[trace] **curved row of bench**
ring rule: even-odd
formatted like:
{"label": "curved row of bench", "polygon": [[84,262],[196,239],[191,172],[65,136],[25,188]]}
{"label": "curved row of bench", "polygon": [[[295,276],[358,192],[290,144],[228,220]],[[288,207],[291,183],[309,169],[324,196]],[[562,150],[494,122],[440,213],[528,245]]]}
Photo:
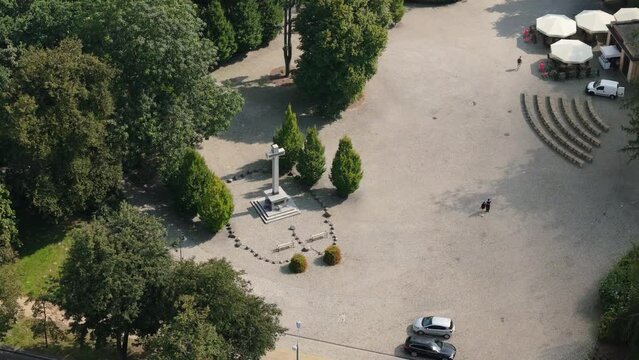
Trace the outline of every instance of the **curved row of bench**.
{"label": "curved row of bench", "polygon": [[545,132],[541,130],[533,120],[529,110],[528,102],[524,93],[521,93],[520,98],[522,110],[524,117],[533,130],[539,137],[542,141],[548,145],[548,146],[567,160],[576,165],[583,168],[584,161],[583,161],[565,150],[549,137]]}
{"label": "curved row of bench", "polygon": [[577,119],[592,136],[598,137],[601,135],[602,131],[596,128],[590,121],[586,121],[586,117],[589,115],[584,114],[582,109],[578,106],[575,97],[571,101],[574,114],[576,115]]}
{"label": "curved row of bench", "polygon": [[[596,113],[591,99],[582,101],[573,98],[569,109],[562,98],[552,99],[547,95],[543,100],[537,95],[529,96],[522,92],[521,97],[522,110],[526,120],[541,140],[567,160],[581,168],[585,162],[592,162],[593,158],[591,153],[594,146],[600,146],[599,136],[604,132],[609,131],[609,127]],[[530,112],[534,109],[534,115]]]}
{"label": "curved row of bench", "polygon": [[593,159],[591,155],[586,153],[578,148],[561,135],[557,131],[548,121],[547,117],[542,110],[540,104],[540,100],[537,95],[533,95],[533,106],[535,110],[537,117],[546,131],[546,132],[550,134],[553,139],[569,151],[581,159],[591,163]]}
{"label": "curved row of bench", "polygon": [[557,99],[559,106],[560,112],[562,116],[570,126],[582,139],[586,141],[592,145],[599,147],[601,142],[596,138],[585,131],[581,126],[577,125],[576,121],[574,120],[573,115],[568,112],[562,98]]}
{"label": "curved row of bench", "polygon": [[595,110],[591,98],[587,98],[586,102],[585,102],[587,113],[588,113],[590,117],[597,126],[604,131],[607,132],[609,131],[609,126],[600,118],[598,114]]}
{"label": "curved row of bench", "polygon": [[559,117],[560,116],[556,102],[553,102],[549,96],[545,96],[546,106],[550,114],[554,124],[560,131],[576,145],[585,151],[590,152],[592,151],[592,146],[583,140],[575,133],[567,128],[564,123]]}

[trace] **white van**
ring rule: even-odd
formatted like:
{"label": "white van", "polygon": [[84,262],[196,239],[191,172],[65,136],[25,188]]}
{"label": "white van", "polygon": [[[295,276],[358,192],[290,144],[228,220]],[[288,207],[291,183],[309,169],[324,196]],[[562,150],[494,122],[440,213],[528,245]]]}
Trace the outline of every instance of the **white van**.
{"label": "white van", "polygon": [[619,82],[603,79],[602,79],[588,83],[585,90],[588,95],[595,95],[607,97],[614,100],[617,96],[622,97],[624,96],[625,88],[623,87],[619,87]]}

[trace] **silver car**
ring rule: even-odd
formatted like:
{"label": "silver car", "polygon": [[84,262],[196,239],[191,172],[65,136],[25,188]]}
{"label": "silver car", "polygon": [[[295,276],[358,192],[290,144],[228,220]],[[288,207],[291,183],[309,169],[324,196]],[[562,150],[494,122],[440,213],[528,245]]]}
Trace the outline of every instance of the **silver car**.
{"label": "silver car", "polygon": [[414,332],[420,335],[426,335],[441,336],[447,339],[454,333],[455,327],[452,320],[444,317],[429,316],[427,317],[421,317],[416,319],[412,326]]}

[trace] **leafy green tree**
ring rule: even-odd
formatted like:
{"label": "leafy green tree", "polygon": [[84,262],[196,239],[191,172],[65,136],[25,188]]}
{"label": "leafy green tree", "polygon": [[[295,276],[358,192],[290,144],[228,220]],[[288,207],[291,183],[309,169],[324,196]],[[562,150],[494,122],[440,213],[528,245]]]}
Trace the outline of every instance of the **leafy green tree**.
{"label": "leafy green tree", "polygon": [[15,250],[20,244],[18,237],[18,231],[16,225],[16,220],[15,211],[13,210],[9,192],[4,185],[0,182],[0,265],[12,261],[15,257]]}
{"label": "leafy green tree", "polygon": [[183,295],[192,295],[197,309],[209,309],[207,320],[225,340],[230,347],[229,354],[238,354],[243,359],[258,359],[268,351],[274,348],[276,340],[286,330],[278,324],[281,312],[275,304],[266,303],[264,299],[253,294],[249,282],[242,277],[243,273],[234,270],[230,263],[223,259],[217,259],[202,263],[197,263],[192,260],[184,261],[177,264],[171,282],[173,290],[173,298],[177,299]]}
{"label": "leafy green tree", "polygon": [[119,209],[106,211],[94,220],[75,229],[70,234],[73,242],[62,268],[55,293],[55,301],[65,312],[70,321],[72,330],[77,336],[78,341],[82,341],[91,330],[97,348],[105,346],[108,338],[114,338],[119,353],[123,359],[127,358],[129,338],[131,334],[142,336],[155,332],[159,327],[159,320],[164,318],[167,309],[160,309],[163,291],[167,286],[166,279],[170,269],[171,263],[165,241],[166,237],[166,230],[157,218],[141,212],[127,203],[121,203]]}
{"label": "leafy green tree", "polygon": [[119,150],[116,144],[120,141],[112,119],[113,105],[110,91],[114,70],[94,56],[82,53],[82,44],[76,40],[63,40],[57,48],[46,50],[31,48],[22,54],[10,83],[0,95],[0,132],[4,132],[9,145],[8,162],[8,186],[42,216],[54,219],[63,218],[75,213],[96,209],[115,189],[119,188],[122,175]]}
{"label": "leafy green tree", "polygon": [[403,17],[404,13],[404,0],[390,0],[390,11],[392,18],[393,23],[396,24],[400,22]]}
{"label": "leafy green tree", "polygon": [[302,183],[310,187],[314,185],[321,177],[325,171],[325,159],[324,155],[325,149],[320,140],[316,127],[312,127],[308,130],[304,145],[304,148],[300,154],[299,161],[297,165],[297,169],[300,174]]}
{"label": "leafy green tree", "polygon": [[205,308],[201,310],[196,308],[194,297],[185,295],[181,297],[176,307],[180,309],[178,314],[170,322],[163,324],[156,334],[146,337],[143,342],[149,360],[221,360],[230,359],[228,346],[225,341],[216,331],[215,327],[208,321],[209,309]]}
{"label": "leafy green tree", "polygon": [[282,126],[276,130],[272,141],[279,146],[285,149],[285,155],[279,159],[279,170],[281,174],[291,171],[297,162],[304,145],[304,134],[299,130],[296,116],[292,109],[291,105],[289,104],[285,113],[285,117]]}
{"label": "leafy green tree", "polygon": [[298,87],[316,100],[320,114],[335,117],[361,95],[366,82],[376,73],[377,59],[386,45],[387,31],[374,10],[370,8],[367,0],[319,0],[305,2],[297,17],[295,29],[300,34],[300,47],[302,54],[299,59],[295,82]]}
{"label": "leafy green tree", "polygon": [[19,305],[17,301],[20,295],[20,291],[18,279],[13,268],[4,265],[0,272],[0,340],[2,340],[15,321],[20,309]]}
{"label": "leafy green tree", "polygon": [[258,3],[260,14],[262,33],[262,43],[267,44],[277,36],[282,29],[284,17],[283,12],[284,0],[263,0]]}
{"label": "leafy green tree", "polygon": [[220,0],[211,0],[207,7],[201,9],[201,18],[206,22],[206,28],[204,33],[205,37],[212,41],[217,51],[217,55],[220,62],[228,61],[237,51],[237,45],[235,41],[235,32],[232,25],[226,17],[221,5]]}
{"label": "leafy green tree", "polygon": [[26,20],[25,30],[16,37],[26,44],[47,46],[71,35],[81,39],[87,51],[104,59],[119,70],[114,82],[115,118],[119,129],[126,134],[123,141],[125,170],[131,177],[146,180],[159,173],[164,176],[185,149],[193,147],[206,138],[228,128],[230,121],[241,109],[244,100],[237,91],[218,85],[208,74],[217,61],[214,43],[201,36],[205,29],[205,24],[197,15],[197,5],[181,0],[33,0],[30,10],[23,16]]}
{"label": "leafy green tree", "polygon": [[171,178],[169,186],[170,187],[178,207],[186,216],[193,217],[198,213],[198,207],[200,203],[206,196],[207,192],[211,185],[214,176],[208,168],[203,158],[193,149],[188,149],[183,156],[178,171]]}
{"label": "leafy green tree", "polygon": [[260,8],[257,0],[223,0],[223,5],[225,12],[235,31],[236,37],[235,39],[240,53],[245,53],[258,47],[262,44],[263,37],[262,34],[262,23],[260,12]]}
{"label": "leafy green tree", "polygon": [[200,200],[198,204],[198,212],[203,223],[211,232],[217,232],[228,222],[234,211],[234,205],[232,195],[222,180],[213,174],[211,180],[207,182]]}
{"label": "leafy green tree", "polygon": [[363,171],[361,167],[361,161],[360,157],[354,149],[351,141],[349,137],[345,136],[339,141],[338,149],[333,160],[331,170],[330,179],[333,185],[336,187],[338,195],[342,197],[348,197],[352,192],[356,191],[363,176]]}

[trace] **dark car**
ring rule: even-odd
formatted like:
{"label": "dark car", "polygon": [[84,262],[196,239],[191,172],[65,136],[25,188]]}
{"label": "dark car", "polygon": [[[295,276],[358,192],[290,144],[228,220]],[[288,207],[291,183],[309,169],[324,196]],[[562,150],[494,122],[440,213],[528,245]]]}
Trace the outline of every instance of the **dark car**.
{"label": "dark car", "polygon": [[432,337],[425,337],[409,336],[406,340],[404,346],[405,351],[412,356],[417,356],[419,355],[434,359],[438,359],[453,360],[456,354],[456,349],[453,345]]}

